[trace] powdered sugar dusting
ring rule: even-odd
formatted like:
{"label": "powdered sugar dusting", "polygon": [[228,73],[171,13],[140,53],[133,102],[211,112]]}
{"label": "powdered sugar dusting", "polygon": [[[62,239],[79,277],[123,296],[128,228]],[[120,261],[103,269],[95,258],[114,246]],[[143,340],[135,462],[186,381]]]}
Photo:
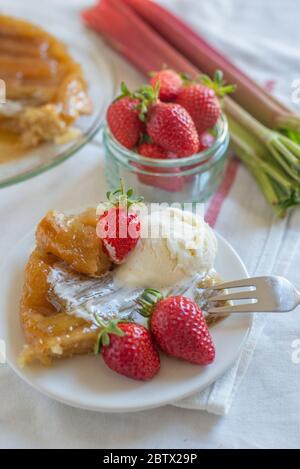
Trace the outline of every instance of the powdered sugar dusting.
{"label": "powdered sugar dusting", "polygon": [[[139,322],[143,322],[140,315],[137,314],[136,299],[140,296],[144,289],[140,288],[132,289],[118,284],[115,279],[115,274],[118,267],[114,270],[108,272],[99,278],[91,278],[78,273],[73,270],[63,262],[58,262],[51,269],[48,275],[48,282],[50,286],[49,293],[49,301],[54,305],[57,310],[65,312],[70,315],[82,318],[89,322],[95,323],[95,314],[104,322],[108,322],[112,319],[117,318],[125,320],[132,319]],[[162,290],[163,296],[178,295],[184,295],[196,301],[205,312],[206,300],[202,296],[205,290],[198,287],[203,280],[202,276],[196,275],[186,283]],[[209,273],[212,277],[216,274],[213,271]]]}

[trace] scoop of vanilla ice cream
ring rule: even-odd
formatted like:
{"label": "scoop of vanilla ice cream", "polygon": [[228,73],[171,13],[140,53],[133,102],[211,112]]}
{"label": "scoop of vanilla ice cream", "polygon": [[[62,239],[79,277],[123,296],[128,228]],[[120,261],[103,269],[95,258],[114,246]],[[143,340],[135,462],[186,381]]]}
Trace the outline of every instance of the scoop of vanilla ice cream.
{"label": "scoop of vanilla ice cream", "polygon": [[141,238],[133,251],[128,257],[127,261],[116,269],[115,278],[118,283],[132,287],[155,288],[160,289],[182,283],[198,273],[205,275],[213,266],[217,251],[217,240],[213,231],[205,222],[202,217],[197,216],[191,212],[169,207],[146,214],[141,214]]}

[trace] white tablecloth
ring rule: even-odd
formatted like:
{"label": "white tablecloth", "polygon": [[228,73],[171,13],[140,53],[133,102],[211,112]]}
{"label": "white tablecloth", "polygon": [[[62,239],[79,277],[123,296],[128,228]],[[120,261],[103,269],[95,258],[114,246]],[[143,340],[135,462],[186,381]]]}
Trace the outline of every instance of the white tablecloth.
{"label": "white tablecloth", "polygon": [[[89,447],[114,448],[118,447],[183,448],[197,447],[216,448],[299,447],[300,399],[300,366],[292,362],[293,341],[300,338],[300,315],[296,313],[288,315],[271,316],[258,343],[246,375],[237,388],[230,413],[225,417],[219,417],[203,412],[180,409],[169,406],[161,409],[123,415],[91,413],[70,408],[52,401],[33,390],[13,374],[8,367],[0,367],[0,447]],[[165,4],[184,17],[220,48],[232,55],[237,63],[262,83],[272,79],[276,81],[275,92],[289,104],[292,83],[300,64],[298,48],[300,35],[298,25],[300,9],[295,1],[257,0],[247,3],[242,0],[184,0],[163,0]],[[64,164],[27,182],[0,191],[0,263],[9,248],[33,227],[48,209],[55,207],[62,210],[96,203],[104,194],[102,150],[98,138]],[[275,273],[286,275],[299,286],[300,245],[299,241],[300,211],[293,211],[284,222],[277,222],[262,198],[248,173],[243,167],[239,167],[236,178],[222,206],[215,226],[235,247],[245,262],[250,272],[267,267]],[[114,56],[119,76],[131,85],[140,82],[140,76],[119,58]],[[80,7],[91,4],[90,0],[64,0],[67,16],[75,19]],[[234,220],[239,220],[239,226],[243,226],[243,235]],[[57,0],[47,1],[54,6]],[[0,8],[7,2],[0,0]]]}

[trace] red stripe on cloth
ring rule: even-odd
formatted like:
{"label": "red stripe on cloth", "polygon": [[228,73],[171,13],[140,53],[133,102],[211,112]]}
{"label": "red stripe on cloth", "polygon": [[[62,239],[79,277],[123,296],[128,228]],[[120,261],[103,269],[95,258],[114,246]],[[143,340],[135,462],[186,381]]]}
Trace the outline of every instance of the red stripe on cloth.
{"label": "red stripe on cloth", "polygon": [[[205,219],[208,224],[213,227],[215,226],[217,220],[224,202],[231,189],[236,177],[240,161],[236,158],[232,158],[227,167],[225,175],[222,183],[217,192],[213,197],[210,203],[206,212]],[[276,85],[276,81],[271,79],[265,83],[265,88],[268,92],[273,93]]]}
{"label": "red stripe on cloth", "polygon": [[231,158],[227,166],[224,178],[218,190],[211,200],[205,215],[205,220],[210,226],[214,227],[215,225],[223,204],[236,178],[237,172],[239,165],[239,160],[236,158]]}

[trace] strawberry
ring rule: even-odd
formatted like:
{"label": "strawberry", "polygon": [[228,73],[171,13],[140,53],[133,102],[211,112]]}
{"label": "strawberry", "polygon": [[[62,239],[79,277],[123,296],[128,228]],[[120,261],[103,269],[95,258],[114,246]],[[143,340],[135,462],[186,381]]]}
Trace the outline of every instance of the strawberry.
{"label": "strawberry", "polygon": [[165,69],[153,74],[150,79],[150,83],[154,89],[159,83],[159,100],[166,102],[174,100],[177,96],[182,86],[182,80],[179,74],[174,71],[169,69]]}
{"label": "strawberry", "polygon": [[214,144],[216,139],[215,138],[213,135],[208,132],[205,132],[199,136],[199,147],[198,152],[206,151],[207,150]]}
{"label": "strawberry", "polygon": [[[174,176],[156,176],[153,174],[144,174],[140,172],[137,173],[138,180],[143,184],[170,192],[180,192],[184,186],[184,177],[175,175],[181,172],[179,168],[159,168],[155,166],[148,166],[137,163],[134,164],[138,169],[152,173],[160,173],[174,174]],[[177,158],[175,154],[167,151],[154,143],[144,143],[137,148],[139,154],[148,158],[163,159],[172,159]]]}
{"label": "strawberry", "polygon": [[132,149],[138,142],[145,128],[144,124],[140,118],[140,112],[139,108],[140,104],[140,100],[133,95],[128,89],[126,85],[122,82],[121,89],[122,93],[109,107],[107,113],[107,119],[108,125],[113,135],[120,144],[129,149]]}
{"label": "strawberry", "polygon": [[[141,183],[155,187],[165,190],[169,192],[178,192],[182,190],[184,186],[184,179],[181,175],[176,176],[176,173],[180,173],[180,168],[160,168],[138,164],[137,167],[142,170],[154,173],[171,173],[175,175],[171,177],[167,175],[167,177],[143,174],[144,173],[138,173],[138,178]],[[158,145],[153,143],[142,143],[138,149],[138,153],[145,157],[159,159],[172,159],[176,158],[176,154],[169,152]]]}
{"label": "strawberry", "polygon": [[156,176],[153,174],[146,174],[138,173],[138,178],[140,182],[146,185],[158,188],[164,190],[168,192],[181,192],[183,189],[185,184],[185,180],[183,176],[175,174],[181,173],[179,168],[157,168],[135,164],[140,169],[146,171],[150,171],[153,173],[170,173],[174,174],[172,177]]}
{"label": "strawberry", "polygon": [[213,90],[199,83],[196,83],[183,87],[176,99],[176,103],[179,104],[185,108],[191,116],[195,123],[198,133],[201,134],[214,126],[218,120],[221,114],[221,108],[218,100]]}
{"label": "strawberry", "polygon": [[[199,147],[198,151],[199,153],[207,150],[213,145],[215,141],[215,137],[211,134],[207,132],[205,132],[199,136]],[[182,169],[190,170],[195,168],[200,167],[206,163],[207,163],[210,158],[211,157],[209,157],[204,160],[203,160],[199,163],[185,167]],[[196,173],[185,176],[185,181],[189,183],[193,181],[197,173]]]}
{"label": "strawberry", "polygon": [[161,350],[170,355],[200,365],[207,365],[213,362],[215,358],[215,348],[208,328],[205,319],[201,310],[197,304],[189,298],[182,296],[173,296],[164,299],[160,293],[155,290],[149,289],[144,291],[141,297],[138,301],[140,305],[140,311],[143,315],[150,316],[150,327],[156,342]]}
{"label": "strawberry", "polygon": [[153,142],[161,146],[166,150],[176,153],[180,157],[190,156],[198,151],[199,143],[199,139],[195,125],[189,113],[181,106],[178,104],[157,102],[152,104],[148,112],[147,119],[147,131]]}
{"label": "strawberry", "polygon": [[160,368],[160,359],[159,354],[148,329],[143,326],[129,322],[123,322],[111,321],[107,327],[98,319],[97,323],[102,328],[95,347],[95,353],[101,352],[104,361],[109,368],[118,373],[133,379],[145,381],[153,378],[158,372]]}
{"label": "strawberry", "polygon": [[131,197],[134,191],[130,190],[126,193],[121,183],[121,188],[113,192],[107,192],[108,203],[103,204],[103,211],[99,218],[96,229],[97,236],[102,240],[102,246],[103,250],[114,263],[119,264],[123,262],[131,251],[134,249],[140,237],[140,222],[137,213],[130,210],[133,204],[141,203],[142,198],[134,200]]}
{"label": "strawberry", "polygon": [[143,156],[150,158],[161,159],[173,159],[177,158],[177,154],[168,151],[158,145],[154,143],[142,143],[138,148],[138,153]]}
{"label": "strawberry", "polygon": [[109,107],[107,113],[107,121],[110,129],[113,135],[120,144],[129,149],[132,149],[138,142],[144,128],[144,124],[139,118],[139,112],[137,108],[140,100],[129,97],[124,97],[112,103]]}
{"label": "strawberry", "polygon": [[232,85],[226,85],[223,81],[223,75],[221,71],[216,71],[213,81],[207,75],[199,76],[200,83],[196,82],[190,82],[185,79],[185,85],[179,93],[175,101],[186,109],[194,121],[199,135],[213,127],[217,122],[222,112],[221,106],[217,96],[221,97],[228,93],[232,93],[236,88]]}

